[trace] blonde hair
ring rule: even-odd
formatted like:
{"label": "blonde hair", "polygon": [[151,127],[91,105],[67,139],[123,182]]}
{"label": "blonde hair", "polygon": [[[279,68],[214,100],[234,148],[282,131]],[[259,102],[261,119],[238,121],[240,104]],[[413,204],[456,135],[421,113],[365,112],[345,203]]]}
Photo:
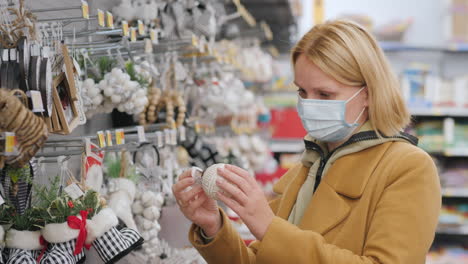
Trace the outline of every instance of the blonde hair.
{"label": "blonde hair", "polygon": [[342,84],[353,86],[367,86],[369,97],[369,119],[372,123],[373,129],[387,136],[395,135],[410,123],[411,117],[400,90],[400,85],[383,52],[371,34],[355,23],[341,20],[336,20],[314,26],[297,44],[292,51],[292,58],[293,66],[297,61],[299,56],[303,54],[312,62],[324,72]]}

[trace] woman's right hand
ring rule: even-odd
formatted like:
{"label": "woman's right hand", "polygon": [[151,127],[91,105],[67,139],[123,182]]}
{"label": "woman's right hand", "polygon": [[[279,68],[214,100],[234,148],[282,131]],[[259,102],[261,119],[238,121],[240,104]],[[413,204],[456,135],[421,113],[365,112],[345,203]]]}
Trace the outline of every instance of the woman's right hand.
{"label": "woman's right hand", "polygon": [[[190,220],[201,228],[207,236],[212,237],[221,229],[222,222],[221,221],[221,215],[218,208],[217,202],[213,199],[208,197],[202,189],[201,185],[197,184],[194,185],[195,181],[192,175],[192,170],[196,170],[194,168],[186,171],[180,175],[177,183],[173,185],[172,190],[182,213]],[[197,170],[193,172],[198,174]],[[193,188],[187,188],[191,186]]]}

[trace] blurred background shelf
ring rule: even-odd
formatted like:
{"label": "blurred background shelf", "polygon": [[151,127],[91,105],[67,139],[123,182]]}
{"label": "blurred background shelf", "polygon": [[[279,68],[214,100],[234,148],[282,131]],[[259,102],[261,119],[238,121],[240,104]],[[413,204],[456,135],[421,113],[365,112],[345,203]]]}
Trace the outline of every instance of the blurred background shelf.
{"label": "blurred background shelf", "polygon": [[463,198],[468,198],[468,188],[442,188],[442,196],[446,197]]}
{"label": "blurred background shelf", "polygon": [[435,107],[433,108],[410,108],[410,111],[411,115],[416,116],[429,116],[427,117],[434,116],[439,116],[458,117],[467,117],[468,115],[468,108],[456,108],[444,107],[446,108],[440,107]]}

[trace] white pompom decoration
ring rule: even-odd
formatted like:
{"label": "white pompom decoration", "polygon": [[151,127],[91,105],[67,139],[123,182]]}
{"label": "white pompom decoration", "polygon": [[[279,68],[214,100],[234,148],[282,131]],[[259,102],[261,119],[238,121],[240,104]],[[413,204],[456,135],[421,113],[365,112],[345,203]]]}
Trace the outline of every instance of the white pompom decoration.
{"label": "white pompom decoration", "polygon": [[144,209],[143,214],[144,217],[149,220],[155,220],[159,219],[160,214],[159,209],[153,206],[151,207],[147,207],[149,208]]}
{"label": "white pompom decoration", "polygon": [[134,202],[132,206],[132,210],[133,214],[142,214],[145,209],[144,208],[141,202],[139,201],[135,201],[137,202]]}

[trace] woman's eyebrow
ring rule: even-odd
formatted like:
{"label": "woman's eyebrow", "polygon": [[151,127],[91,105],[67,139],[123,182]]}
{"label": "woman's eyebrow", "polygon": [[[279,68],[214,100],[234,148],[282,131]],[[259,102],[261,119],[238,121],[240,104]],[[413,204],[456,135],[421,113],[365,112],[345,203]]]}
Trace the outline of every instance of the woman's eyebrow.
{"label": "woman's eyebrow", "polygon": [[[310,89],[315,90],[324,91],[332,93],[336,90],[330,87],[322,86],[316,86],[318,87],[313,87]],[[300,89],[306,90],[304,88],[295,81],[294,80],[294,85]]]}

